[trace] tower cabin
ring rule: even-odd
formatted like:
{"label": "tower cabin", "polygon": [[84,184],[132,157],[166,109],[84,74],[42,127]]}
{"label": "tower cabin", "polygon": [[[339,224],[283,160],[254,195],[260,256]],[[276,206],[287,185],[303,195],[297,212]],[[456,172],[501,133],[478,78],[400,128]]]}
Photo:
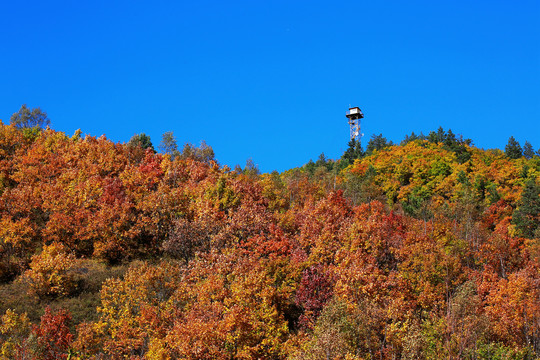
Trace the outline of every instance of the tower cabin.
{"label": "tower cabin", "polygon": [[353,120],[362,119],[364,116],[362,112],[359,107],[352,107],[351,109],[350,107],[345,116],[351,120]]}

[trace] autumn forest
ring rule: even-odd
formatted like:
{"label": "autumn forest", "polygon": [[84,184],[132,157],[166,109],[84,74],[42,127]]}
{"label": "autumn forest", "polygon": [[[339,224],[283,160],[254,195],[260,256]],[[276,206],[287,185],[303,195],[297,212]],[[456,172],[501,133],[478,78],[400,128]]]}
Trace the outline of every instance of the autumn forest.
{"label": "autumn forest", "polygon": [[365,141],[365,149],[353,139],[340,159],[327,159],[322,153],[317,160],[284,172],[260,173],[253,161],[233,168],[218,163],[209,144],[177,146],[175,134],[165,133],[158,147],[145,134],[135,135],[129,143],[115,143],[105,138],[53,131],[42,119],[32,124],[13,117],[10,125],[0,125],[0,359],[456,359],[536,359],[540,357],[540,157],[528,142],[523,147],[512,137],[503,150],[477,148],[472,141],[441,128],[426,135],[409,134],[397,145],[379,135]]}

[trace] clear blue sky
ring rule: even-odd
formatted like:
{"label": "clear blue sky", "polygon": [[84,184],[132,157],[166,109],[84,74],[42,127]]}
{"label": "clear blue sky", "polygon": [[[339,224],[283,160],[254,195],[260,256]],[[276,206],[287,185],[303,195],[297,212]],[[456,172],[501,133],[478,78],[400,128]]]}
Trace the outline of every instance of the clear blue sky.
{"label": "clear blue sky", "polygon": [[396,142],[412,131],[426,133],[440,126],[473,139],[482,148],[503,148],[511,134],[540,148],[540,1],[356,1],[350,2],[318,1],[64,1],[0,1],[0,118],[5,122],[23,103],[46,110],[55,129],[71,134],[78,128],[91,135],[104,135],[116,142],[127,142],[133,134],[145,132],[157,147],[163,132],[174,131],[179,143],[205,141],[213,147],[220,163],[233,166],[251,157],[262,171],[282,170],[301,165],[323,152],[330,158],[338,158],[345,149],[350,131],[344,114],[350,104],[364,110],[364,146],[371,135],[380,133]]}

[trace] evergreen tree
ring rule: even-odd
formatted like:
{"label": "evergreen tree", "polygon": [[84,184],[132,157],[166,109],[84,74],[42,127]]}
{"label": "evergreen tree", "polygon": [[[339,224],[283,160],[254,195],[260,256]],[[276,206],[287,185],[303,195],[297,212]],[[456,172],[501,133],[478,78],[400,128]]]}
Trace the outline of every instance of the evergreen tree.
{"label": "evergreen tree", "polygon": [[429,141],[433,143],[443,143],[446,139],[446,134],[443,128],[441,127],[439,127],[437,131],[438,132],[431,131],[429,135],[428,136],[428,141]]}
{"label": "evergreen tree", "polygon": [[[460,164],[462,164],[469,160],[471,156],[471,154],[467,149],[466,145],[470,145],[473,141],[469,139],[463,139],[461,134],[458,139],[455,134],[449,129],[445,134],[443,130],[443,135],[437,135],[437,137],[442,136],[444,139],[444,145],[443,147],[447,150],[454,152],[456,154],[456,158]],[[438,134],[439,133],[442,128],[439,128]]]}
{"label": "evergreen tree", "polygon": [[363,150],[361,146],[361,143],[355,139],[351,139],[348,144],[348,148],[343,155],[342,154],[341,160],[347,163],[347,165],[353,164],[355,159],[359,159],[360,158],[364,155]]}
{"label": "evergreen tree", "polygon": [[371,154],[376,150],[380,151],[381,150],[385,148],[393,145],[393,143],[381,135],[383,134],[375,135],[374,133],[368,143],[367,148],[367,154]]}
{"label": "evergreen tree", "polygon": [[458,142],[455,135],[454,134],[451,130],[452,129],[449,129],[445,137],[444,144],[448,147],[454,147]]}
{"label": "evergreen tree", "polygon": [[409,135],[405,135],[404,139],[400,142],[400,145],[403,146],[409,143],[410,142],[417,140],[426,140],[427,138],[421,131],[420,135],[415,134],[415,132],[413,132]]}
{"label": "evergreen tree", "polygon": [[470,181],[467,176],[465,172],[462,169],[458,174],[458,175],[457,179],[459,183],[464,184],[462,185],[470,186]]}
{"label": "evergreen tree", "polygon": [[530,168],[528,164],[524,164],[520,172],[520,177],[524,179],[526,179],[527,178],[529,174],[529,170]]}
{"label": "evergreen tree", "polygon": [[522,195],[517,208],[514,212],[512,217],[512,221],[522,236],[529,238],[533,238],[540,224],[540,186],[536,183],[536,179],[533,177],[529,177],[526,181]]}
{"label": "evergreen tree", "polygon": [[315,163],[316,167],[325,166],[326,166],[327,160],[324,153],[321,153],[318,158],[318,159]]}
{"label": "evergreen tree", "polygon": [[401,141],[400,145],[403,146],[415,140],[419,139],[419,137],[413,132],[409,135],[405,135],[404,139]]}
{"label": "evergreen tree", "polygon": [[490,204],[493,204],[497,202],[501,199],[501,197],[499,193],[495,184],[491,183],[487,186],[488,196],[488,200]]}
{"label": "evergreen tree", "polygon": [[148,149],[149,147],[152,151],[156,152],[151,141],[150,137],[144,133],[140,133],[142,134],[137,134],[132,137],[128,143],[128,146],[135,147],[140,147],[144,149]]}
{"label": "evergreen tree", "polygon": [[311,175],[313,174],[316,168],[316,166],[312,159],[310,159],[308,163],[304,166],[305,170]]}
{"label": "evergreen tree", "polygon": [[507,144],[505,148],[505,155],[512,159],[516,159],[521,158],[523,154],[522,149],[518,141],[512,136],[509,139]]}
{"label": "evergreen tree", "polygon": [[533,148],[530,142],[526,141],[523,147],[523,155],[526,159],[530,159],[535,156],[535,153]]}

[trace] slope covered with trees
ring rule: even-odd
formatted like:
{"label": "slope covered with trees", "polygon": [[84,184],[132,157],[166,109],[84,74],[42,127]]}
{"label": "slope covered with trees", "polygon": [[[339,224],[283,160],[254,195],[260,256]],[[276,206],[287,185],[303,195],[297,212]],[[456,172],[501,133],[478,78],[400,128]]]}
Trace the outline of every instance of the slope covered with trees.
{"label": "slope covered with trees", "polygon": [[335,161],[324,158],[281,173],[260,174],[250,161],[244,170],[219,166],[209,145],[187,145],[179,152],[173,133],[167,133],[157,154],[147,135],[140,134],[126,144],[113,143],[104,137],[81,136],[80,130],[73,137],[53,130],[0,125],[0,359],[292,359],[536,359],[540,354],[540,160],[532,148],[518,156],[513,145],[507,152],[480,149],[442,129],[427,136],[410,135],[398,146],[378,135],[369,142],[366,153],[354,141],[341,159]]}

